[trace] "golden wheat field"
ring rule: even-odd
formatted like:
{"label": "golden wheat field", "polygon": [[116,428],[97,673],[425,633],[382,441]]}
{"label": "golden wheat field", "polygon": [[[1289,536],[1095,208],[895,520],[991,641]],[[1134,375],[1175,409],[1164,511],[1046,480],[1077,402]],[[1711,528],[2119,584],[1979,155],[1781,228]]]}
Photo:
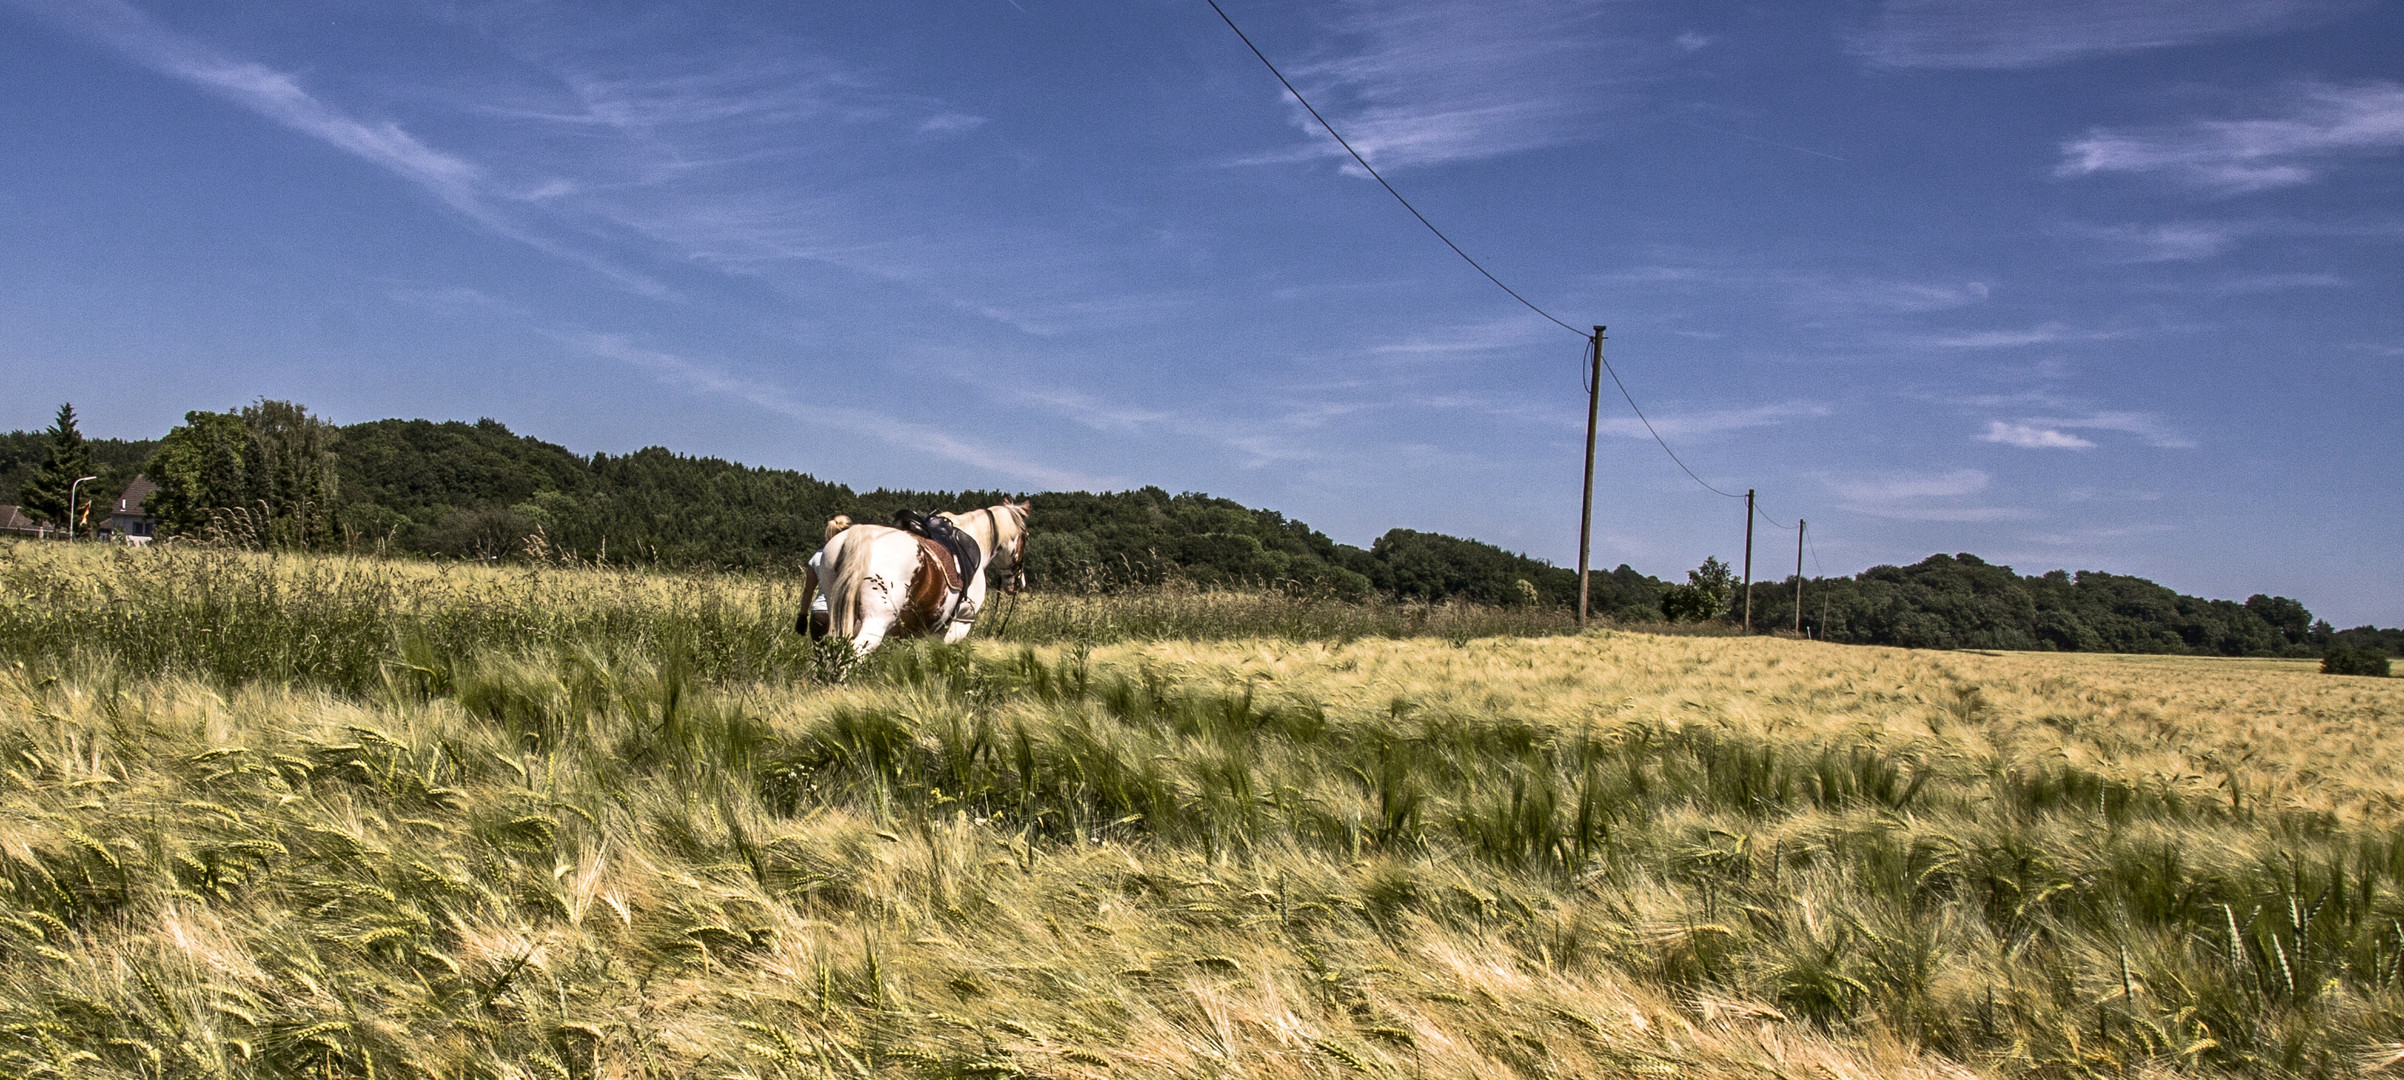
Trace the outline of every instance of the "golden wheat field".
{"label": "golden wheat field", "polygon": [[1494,633],[1498,616],[1466,610],[1350,613],[1291,598],[1184,594],[1049,600],[998,642],[893,648],[859,663],[793,637],[790,582],[593,568],[455,569],[302,556],[0,549],[0,1072],[32,1076],[1306,1077],[2364,1075],[2404,1059],[2404,829],[2395,795],[2404,683],[2320,675],[2304,662],[1906,652],[1768,638]]}

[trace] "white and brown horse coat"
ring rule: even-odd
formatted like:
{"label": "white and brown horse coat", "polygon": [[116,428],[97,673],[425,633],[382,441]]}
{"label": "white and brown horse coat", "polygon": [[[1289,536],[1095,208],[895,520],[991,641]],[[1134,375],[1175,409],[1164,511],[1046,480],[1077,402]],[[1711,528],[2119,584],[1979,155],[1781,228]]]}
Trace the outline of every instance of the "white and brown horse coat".
{"label": "white and brown horse coat", "polygon": [[1023,585],[1023,559],[1029,503],[1009,502],[972,512],[940,514],[976,542],[980,551],[979,572],[962,582],[948,552],[917,534],[877,525],[851,525],[830,536],[820,558],[823,576],[814,583],[828,601],[828,632],[850,638],[856,651],[865,654],[891,635],[915,636],[939,630],[948,643],[968,636],[985,603],[988,576],[981,571],[999,556],[1008,557],[1013,591]]}

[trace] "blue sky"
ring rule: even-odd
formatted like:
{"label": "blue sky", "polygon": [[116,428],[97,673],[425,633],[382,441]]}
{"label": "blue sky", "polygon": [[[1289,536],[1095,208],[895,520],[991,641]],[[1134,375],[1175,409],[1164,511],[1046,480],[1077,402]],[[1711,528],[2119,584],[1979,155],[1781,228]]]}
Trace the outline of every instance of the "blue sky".
{"label": "blue sky", "polygon": [[[1566,564],[1575,560],[1584,342],[1479,279],[1342,155],[1201,0],[890,0],[875,4],[0,2],[0,428],[38,428],[72,399],[93,435],[156,436],[188,410],[290,397],[336,420],[491,417],[586,453],[662,445],[869,486],[1195,489],[1281,510],[1356,544],[1396,525],[1477,537]],[[2291,594],[2339,624],[2404,624],[2404,301],[2404,3],[2336,0],[1892,0],[1852,3],[1223,0],[1229,12],[1387,178],[1493,272],[1570,325],[1609,324],[1608,354],[1672,447],[1712,485],[1756,489],[1779,523],[1809,517],[1820,573],[1967,550],[2031,573],[2062,566],[2141,574],[2200,595]],[[1689,481],[1615,399],[1604,402],[1596,560],[1668,575],[1741,548],[1742,507]],[[1792,538],[1765,529],[1756,558],[1767,578],[1791,568]]]}

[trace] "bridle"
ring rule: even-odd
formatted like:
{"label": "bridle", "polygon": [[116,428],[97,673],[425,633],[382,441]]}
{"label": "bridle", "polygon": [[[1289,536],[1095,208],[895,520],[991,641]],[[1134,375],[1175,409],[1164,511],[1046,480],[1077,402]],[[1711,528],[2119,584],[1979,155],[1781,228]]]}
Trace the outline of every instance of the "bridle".
{"label": "bridle", "polygon": [[[1019,518],[1014,510],[1013,518],[1018,527],[1018,534],[1012,541],[1010,553],[1011,562],[1005,578],[1005,592],[1014,595],[1026,589],[1025,556],[1028,536],[1030,531],[1023,518]],[[999,539],[998,517],[991,506],[984,509]]]}

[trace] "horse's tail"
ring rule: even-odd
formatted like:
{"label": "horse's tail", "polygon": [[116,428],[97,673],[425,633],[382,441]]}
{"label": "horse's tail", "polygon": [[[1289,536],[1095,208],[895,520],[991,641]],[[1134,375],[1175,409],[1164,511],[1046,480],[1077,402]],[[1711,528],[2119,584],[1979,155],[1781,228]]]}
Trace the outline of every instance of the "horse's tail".
{"label": "horse's tail", "polygon": [[[860,607],[864,585],[871,559],[870,546],[858,543],[847,543],[834,548],[821,587],[828,601],[829,631],[831,635],[851,638],[857,633],[861,625]],[[842,530],[830,521],[830,537]],[[839,516],[846,526],[850,523]]]}

